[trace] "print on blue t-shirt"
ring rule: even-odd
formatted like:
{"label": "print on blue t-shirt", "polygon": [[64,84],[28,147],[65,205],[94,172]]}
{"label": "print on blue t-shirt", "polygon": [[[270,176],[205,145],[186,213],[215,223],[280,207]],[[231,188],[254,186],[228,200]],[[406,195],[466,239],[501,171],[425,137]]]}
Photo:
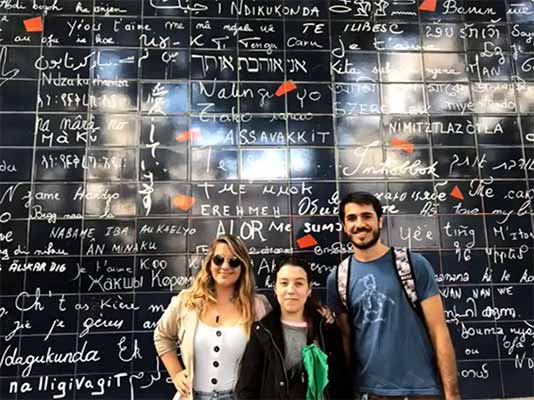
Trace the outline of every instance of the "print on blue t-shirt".
{"label": "print on blue t-shirt", "polygon": [[[428,335],[421,319],[412,308],[406,297],[396,274],[391,251],[382,257],[371,262],[360,262],[353,257],[352,261],[349,291],[353,333],[353,357],[356,361],[354,373],[355,388],[358,392],[389,396],[408,395],[436,395],[440,393],[437,372],[435,365],[432,348]],[[412,263],[416,279],[417,293],[421,301],[438,293],[438,289],[433,270],[428,261],[422,255],[411,253]],[[327,296],[328,306],[336,313],[347,312],[338,296],[335,270],[329,276],[327,282]]]}
{"label": "print on blue t-shirt", "polygon": [[[373,274],[368,274],[357,280],[357,285],[358,289],[357,293],[356,303],[361,304],[364,313],[363,318],[363,323],[374,323],[384,321],[383,317],[385,309],[385,303],[390,302],[395,305],[395,301],[377,289],[376,281]],[[362,292],[361,289],[365,289]]]}

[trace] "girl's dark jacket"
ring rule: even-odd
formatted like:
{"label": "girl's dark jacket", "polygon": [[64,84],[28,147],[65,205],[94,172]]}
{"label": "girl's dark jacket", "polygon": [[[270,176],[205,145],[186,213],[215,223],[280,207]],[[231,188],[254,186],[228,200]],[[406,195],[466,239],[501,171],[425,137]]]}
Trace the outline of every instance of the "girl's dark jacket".
{"label": "girl's dark jacket", "polygon": [[[289,384],[285,366],[285,348],[279,307],[277,307],[260,321],[253,324],[250,338],[241,362],[240,373],[235,390],[236,398],[240,400],[249,399],[295,399],[295,392],[289,393]],[[320,314],[316,313],[314,320],[315,335],[322,351],[328,355],[329,383],[324,392],[325,398],[330,399],[352,399],[352,385],[349,371],[346,365],[343,352],[341,335],[335,323],[331,324],[326,323]],[[301,398],[305,398],[305,383],[298,391],[304,394]]]}

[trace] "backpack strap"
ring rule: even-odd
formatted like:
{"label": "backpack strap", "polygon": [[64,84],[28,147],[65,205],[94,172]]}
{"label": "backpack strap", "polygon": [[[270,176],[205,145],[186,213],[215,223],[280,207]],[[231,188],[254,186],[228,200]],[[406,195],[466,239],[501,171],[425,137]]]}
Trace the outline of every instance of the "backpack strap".
{"label": "backpack strap", "polygon": [[336,280],[337,284],[338,296],[345,308],[349,311],[348,293],[350,281],[350,269],[351,265],[352,255],[349,256],[339,264],[336,270]]}
{"label": "backpack strap", "polygon": [[409,250],[403,247],[392,247],[392,253],[396,272],[403,289],[403,291],[413,309],[419,313],[420,309],[420,304],[416,289],[416,279],[413,270]]}

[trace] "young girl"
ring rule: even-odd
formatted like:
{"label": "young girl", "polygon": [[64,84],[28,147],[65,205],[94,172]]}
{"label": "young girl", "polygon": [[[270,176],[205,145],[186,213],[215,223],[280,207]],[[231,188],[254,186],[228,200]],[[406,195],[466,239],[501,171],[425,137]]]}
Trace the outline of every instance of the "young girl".
{"label": "young girl", "polygon": [[[275,269],[275,292],[278,304],[265,318],[253,324],[251,336],[242,359],[239,378],[236,388],[236,398],[244,399],[352,399],[351,384],[343,352],[340,332],[335,324],[328,324],[321,315],[311,296],[312,292],[312,270],[306,261],[291,257],[278,263]],[[319,361],[325,354],[327,359],[327,366]],[[309,358],[311,348],[319,351],[311,352],[318,357]],[[307,347],[313,343],[318,347]],[[325,388],[326,376],[329,381]]]}

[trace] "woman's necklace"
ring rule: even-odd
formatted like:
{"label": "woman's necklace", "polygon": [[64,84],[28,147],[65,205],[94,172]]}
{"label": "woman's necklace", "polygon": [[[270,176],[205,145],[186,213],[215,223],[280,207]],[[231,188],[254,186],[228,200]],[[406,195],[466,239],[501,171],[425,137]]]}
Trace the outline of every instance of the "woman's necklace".
{"label": "woman's necklace", "polygon": [[215,311],[215,324],[218,325],[219,325],[221,318],[221,314],[219,310],[218,304],[216,303],[214,303]]}
{"label": "woman's necklace", "polygon": [[[218,325],[221,321],[222,317],[222,313],[220,311],[217,303],[214,304],[215,308],[215,324]],[[233,303],[233,301],[230,302]]]}

